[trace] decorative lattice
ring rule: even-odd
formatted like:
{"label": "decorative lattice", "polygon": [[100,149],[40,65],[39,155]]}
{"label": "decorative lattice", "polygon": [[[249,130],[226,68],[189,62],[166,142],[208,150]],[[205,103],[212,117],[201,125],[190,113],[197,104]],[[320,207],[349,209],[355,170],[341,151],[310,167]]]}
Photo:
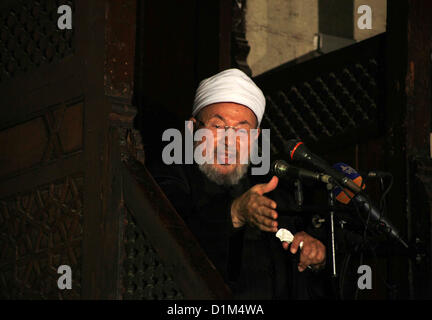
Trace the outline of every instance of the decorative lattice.
{"label": "decorative lattice", "polygon": [[157,253],[151,244],[148,238],[137,225],[132,215],[128,212],[126,221],[124,245],[124,260],[122,272],[123,285],[124,289],[123,295],[123,299],[137,299],[152,300],[175,299],[183,299],[183,295],[170,275],[171,273],[169,269],[160,259]]}
{"label": "decorative lattice", "polygon": [[[63,180],[39,187],[27,193],[19,194],[0,200],[0,299],[78,299],[81,295],[81,252],[83,231],[82,226],[82,191],[83,181],[82,177],[68,177]],[[70,265],[72,272],[72,289],[60,290],[56,282],[60,276],[57,271],[60,265]]]}
{"label": "decorative lattice", "polygon": [[[290,139],[299,139],[311,144],[318,145],[330,141],[337,141],[344,138],[349,134],[353,135],[361,131],[368,135],[371,127],[378,127],[381,109],[380,94],[383,90],[382,85],[383,81],[382,62],[378,57],[360,57],[353,55],[351,61],[331,62],[332,67],[327,66],[328,61],[335,58],[331,56],[316,57],[313,65],[306,66],[303,71],[302,65],[296,65],[293,69],[287,68],[274,72],[272,76],[266,76],[264,80],[258,78],[258,82],[265,88],[267,106],[261,127],[271,129],[272,134],[271,145],[273,152],[277,152],[283,148],[283,143]],[[351,54],[352,49],[348,48],[347,56]],[[299,80],[294,76],[299,74]],[[282,81],[286,76],[286,82]],[[277,79],[277,84],[273,79]]]}
{"label": "decorative lattice", "polygon": [[57,62],[61,60],[65,57],[73,54],[73,30],[59,30],[57,26],[57,21],[60,16],[57,12],[59,5],[68,5],[74,10],[74,0],[19,0],[13,2],[12,6],[2,7],[0,14],[0,83],[13,77],[45,64]]}

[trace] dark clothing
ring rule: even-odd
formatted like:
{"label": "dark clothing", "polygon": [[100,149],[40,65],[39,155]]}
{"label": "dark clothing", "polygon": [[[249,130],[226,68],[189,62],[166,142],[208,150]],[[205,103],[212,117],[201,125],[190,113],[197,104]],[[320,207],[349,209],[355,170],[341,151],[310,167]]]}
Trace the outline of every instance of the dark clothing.
{"label": "dark clothing", "polygon": [[[233,200],[258,183],[268,182],[271,178],[267,176],[255,176],[247,175],[237,185],[230,187],[219,186],[208,179],[201,173],[196,165],[153,165],[148,168],[153,176],[196,237],[207,254],[232,290],[236,299],[304,299],[319,298],[321,294],[319,286],[323,271],[316,273],[308,269],[301,273],[297,270],[298,254],[294,255],[283,249],[280,240],[276,238],[274,233],[264,232],[252,227],[233,228],[231,220],[230,208]],[[276,190],[266,195],[277,202],[279,216],[278,220],[279,226],[286,228],[294,234],[299,231],[306,231],[304,217],[294,211],[292,191],[288,187],[283,190],[281,180]]]}

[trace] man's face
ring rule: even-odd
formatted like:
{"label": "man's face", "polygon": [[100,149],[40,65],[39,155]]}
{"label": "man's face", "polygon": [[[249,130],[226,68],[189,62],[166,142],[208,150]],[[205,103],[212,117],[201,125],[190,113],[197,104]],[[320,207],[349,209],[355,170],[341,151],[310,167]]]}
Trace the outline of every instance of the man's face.
{"label": "man's face", "polygon": [[[195,118],[191,118],[195,125],[195,129],[209,129],[213,134],[213,149],[206,146],[206,150],[213,150],[214,154],[214,163],[207,165],[212,167],[212,170],[223,176],[233,174],[240,169],[240,166],[246,166],[244,160],[240,161],[241,155],[245,155],[249,160],[251,143],[255,142],[259,134],[259,130],[252,136],[250,129],[257,129],[257,119],[254,113],[248,108],[239,104],[227,102],[210,105],[202,109],[200,113]],[[228,125],[225,136],[219,133]],[[196,146],[202,143],[212,143],[204,140],[203,142],[197,142]],[[245,150],[240,150],[240,148],[245,148]],[[245,142],[241,143],[242,138]]]}

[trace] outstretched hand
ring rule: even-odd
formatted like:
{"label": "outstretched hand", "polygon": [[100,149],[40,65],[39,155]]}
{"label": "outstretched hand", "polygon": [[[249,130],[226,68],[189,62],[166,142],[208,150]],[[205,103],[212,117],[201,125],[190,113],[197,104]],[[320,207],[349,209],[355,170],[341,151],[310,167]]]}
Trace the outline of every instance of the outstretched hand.
{"label": "outstretched hand", "polygon": [[254,186],[242,195],[234,200],[231,207],[231,214],[233,226],[237,228],[242,226],[248,223],[257,227],[263,231],[276,232],[278,224],[276,220],[278,216],[276,209],[277,205],[276,202],[263,195],[272,191],[277,187],[279,179],[275,176],[273,177],[268,183],[258,184]]}

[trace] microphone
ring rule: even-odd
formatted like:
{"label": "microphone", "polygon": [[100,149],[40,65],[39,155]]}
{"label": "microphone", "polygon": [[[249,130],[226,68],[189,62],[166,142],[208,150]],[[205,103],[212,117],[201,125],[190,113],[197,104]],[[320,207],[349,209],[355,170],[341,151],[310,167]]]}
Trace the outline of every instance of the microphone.
{"label": "microphone", "polygon": [[[341,163],[337,163],[332,167],[341,172],[356,184],[360,189],[364,190],[366,186],[364,185],[362,176],[356,172],[356,170],[344,163],[340,162]],[[335,187],[333,191],[336,196],[336,200],[344,204],[348,204],[355,195],[354,193],[347,189],[343,189],[343,190],[339,187]]]}
{"label": "microphone", "polygon": [[342,173],[338,171],[333,168],[325,161],[316,155],[309,151],[303,142],[294,139],[290,139],[285,145],[285,151],[289,154],[291,159],[293,160],[305,162],[322,171],[326,174],[331,176],[338,182],[345,187],[349,189],[355,193],[359,193],[361,190],[361,188],[346,176]]}
{"label": "microphone", "polygon": [[[355,195],[348,191],[348,196],[341,188],[337,188],[333,189],[337,200],[342,203],[347,204],[352,200],[360,206],[364,210],[369,213],[372,218],[377,221],[383,227],[388,230],[389,234],[400,242],[404,247],[408,249],[408,246],[404,240],[400,236],[398,230],[394,227],[392,223],[385,218],[381,216],[379,210],[375,208],[367,198],[363,194],[359,193]],[[360,189],[362,182],[362,177],[351,167],[343,163],[338,163],[334,165],[334,169],[341,171],[350,178],[355,178],[351,180],[357,184]]]}
{"label": "microphone", "polygon": [[285,161],[281,160],[277,160],[273,162],[271,168],[273,173],[277,176],[283,178],[289,177],[301,180],[302,181],[306,180],[310,180],[317,181],[325,183],[332,183],[332,177],[328,175],[311,171],[291,165]]}

